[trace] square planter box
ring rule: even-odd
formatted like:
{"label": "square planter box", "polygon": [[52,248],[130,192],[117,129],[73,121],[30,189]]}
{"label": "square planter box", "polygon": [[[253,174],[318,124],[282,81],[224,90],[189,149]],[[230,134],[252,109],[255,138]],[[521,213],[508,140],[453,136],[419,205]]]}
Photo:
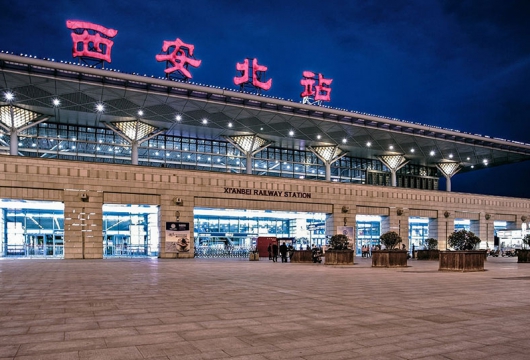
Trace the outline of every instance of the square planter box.
{"label": "square planter box", "polygon": [[439,259],[439,250],[417,250],[416,252],[416,256],[417,260],[434,260],[438,261]]}
{"label": "square planter box", "polygon": [[259,253],[257,252],[251,252],[249,256],[249,261],[259,261]]}
{"label": "square planter box", "polygon": [[526,249],[521,249],[517,250],[518,263],[530,263],[530,250]]}
{"label": "square planter box", "polygon": [[311,263],[313,262],[312,255],[312,251],[310,250],[295,250],[291,259],[292,264],[293,263]]}
{"label": "square planter box", "polygon": [[327,250],[324,255],[325,257],[325,265],[354,265],[354,250]]}
{"label": "square planter box", "polygon": [[485,251],[475,250],[471,250],[469,251],[440,251],[439,266],[439,271],[459,271],[463,272],[480,271],[484,271],[485,255]]}
{"label": "square planter box", "polygon": [[407,267],[408,251],[404,250],[377,250],[372,252],[372,267]]}

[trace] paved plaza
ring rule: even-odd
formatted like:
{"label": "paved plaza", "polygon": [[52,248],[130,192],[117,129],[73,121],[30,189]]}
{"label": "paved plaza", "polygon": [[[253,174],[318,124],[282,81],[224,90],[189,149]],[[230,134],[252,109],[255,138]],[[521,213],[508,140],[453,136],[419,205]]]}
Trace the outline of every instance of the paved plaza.
{"label": "paved plaza", "polygon": [[402,269],[371,268],[370,260],[357,257],[355,266],[336,267],[319,264],[289,264],[275,263],[263,258],[258,262],[228,259],[159,260],[155,259],[73,260],[0,259],[0,359],[180,359],[305,359],[530,359],[530,264],[518,264],[514,258],[488,258],[485,272],[473,273],[438,272],[438,262],[409,260],[409,267]]}

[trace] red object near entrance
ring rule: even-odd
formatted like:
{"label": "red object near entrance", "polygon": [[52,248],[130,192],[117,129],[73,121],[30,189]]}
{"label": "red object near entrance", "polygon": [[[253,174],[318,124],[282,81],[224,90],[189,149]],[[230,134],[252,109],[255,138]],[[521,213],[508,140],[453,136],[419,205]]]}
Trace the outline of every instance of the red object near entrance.
{"label": "red object near entrance", "polygon": [[277,245],[277,238],[275,237],[258,237],[257,240],[257,248],[260,257],[267,257],[269,256],[267,248],[270,243],[271,246],[276,243]]}

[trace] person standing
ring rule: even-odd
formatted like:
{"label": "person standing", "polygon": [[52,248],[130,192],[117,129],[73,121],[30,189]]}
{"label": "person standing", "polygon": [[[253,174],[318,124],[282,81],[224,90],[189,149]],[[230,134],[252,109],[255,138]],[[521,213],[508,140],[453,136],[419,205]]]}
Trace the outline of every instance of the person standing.
{"label": "person standing", "polygon": [[273,262],[277,262],[278,252],[278,246],[276,242],[272,244],[272,258]]}
{"label": "person standing", "polygon": [[282,263],[287,262],[287,246],[284,241],[280,247],[280,251],[282,262]]}
{"label": "person standing", "polygon": [[269,259],[270,260],[272,260],[272,250],[271,243],[269,243],[267,248]]}

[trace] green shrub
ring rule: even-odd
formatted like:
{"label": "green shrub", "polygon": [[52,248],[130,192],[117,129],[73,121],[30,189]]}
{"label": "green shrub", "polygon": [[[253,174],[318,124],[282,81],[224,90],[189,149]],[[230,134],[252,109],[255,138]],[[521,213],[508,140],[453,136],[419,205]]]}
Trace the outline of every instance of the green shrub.
{"label": "green shrub", "polygon": [[455,231],[448,237],[448,246],[456,250],[472,250],[481,242],[480,238],[476,236],[473,232],[462,229],[463,230]]}
{"label": "green shrub", "polygon": [[395,232],[393,231],[389,231],[380,236],[380,240],[382,245],[384,245],[386,249],[390,250],[394,249],[402,242],[402,238]]}
{"label": "green shrub", "polygon": [[425,240],[425,246],[427,250],[436,250],[438,245],[438,240],[433,238],[429,238]]}
{"label": "green shrub", "polygon": [[332,250],[346,250],[349,242],[347,236],[343,234],[337,234],[332,236],[328,242],[329,248]]}

